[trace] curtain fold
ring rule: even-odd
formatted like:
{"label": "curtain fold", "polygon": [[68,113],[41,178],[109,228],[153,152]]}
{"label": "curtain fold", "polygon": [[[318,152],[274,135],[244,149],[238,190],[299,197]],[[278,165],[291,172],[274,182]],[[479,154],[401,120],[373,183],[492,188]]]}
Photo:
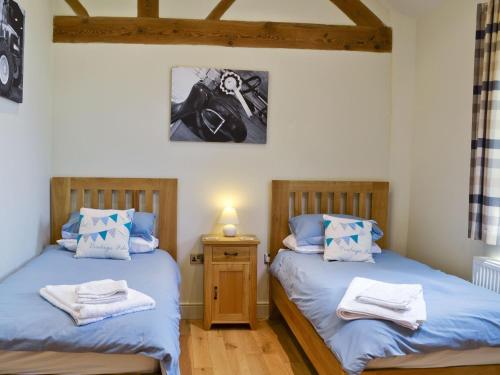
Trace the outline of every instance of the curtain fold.
{"label": "curtain fold", "polygon": [[471,239],[481,240],[490,245],[500,245],[500,35],[499,31],[500,15],[500,0],[491,0],[486,4],[478,4],[476,39],[474,83],[473,118],[471,150],[471,162],[469,204],[469,225],[468,234]]}

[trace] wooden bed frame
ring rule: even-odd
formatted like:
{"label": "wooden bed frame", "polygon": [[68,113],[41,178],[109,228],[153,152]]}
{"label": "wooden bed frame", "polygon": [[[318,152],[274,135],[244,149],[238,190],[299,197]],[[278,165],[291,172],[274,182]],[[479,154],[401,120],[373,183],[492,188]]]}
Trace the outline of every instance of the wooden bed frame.
{"label": "wooden bed frame", "polygon": [[[389,182],[358,182],[273,180],[272,185],[272,200],[270,246],[271,260],[275,257],[278,251],[282,247],[282,240],[289,234],[288,219],[292,216],[308,213],[345,213],[376,220],[386,235],[378,243],[384,249],[387,245],[386,241],[388,230],[387,225],[389,186]],[[320,375],[346,375],[337,359],[318,334],[312,325],[302,314],[295,304],[289,300],[287,294],[278,280],[271,276],[270,285],[270,300],[271,316],[282,315],[310,360]],[[367,370],[362,373],[370,375],[500,375],[500,365],[484,365],[440,368],[392,369],[379,369]]]}
{"label": "wooden bed frame", "polygon": [[71,212],[82,207],[105,209],[125,209],[134,208],[138,211],[154,212],[157,216],[157,225],[156,236],[159,240],[159,247],[169,252],[174,259],[176,259],[177,247],[177,179],[124,178],[53,177],[51,185],[51,243],[55,243],[61,237],[61,227],[68,219]]}
{"label": "wooden bed frame", "polygon": [[134,208],[138,211],[155,212],[157,219],[156,236],[159,240],[159,247],[169,252],[172,257],[176,260],[177,250],[177,179],[129,178],[98,178],[76,177],[53,177],[51,183],[51,243],[55,243],[61,236],[61,227],[68,219],[71,212],[82,207],[105,209],[123,209]]}

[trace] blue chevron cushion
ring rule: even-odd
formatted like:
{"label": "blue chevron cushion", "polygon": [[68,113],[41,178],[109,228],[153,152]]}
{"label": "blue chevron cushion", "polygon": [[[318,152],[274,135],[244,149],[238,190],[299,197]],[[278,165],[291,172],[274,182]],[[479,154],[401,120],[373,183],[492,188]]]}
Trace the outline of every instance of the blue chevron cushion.
{"label": "blue chevron cushion", "polygon": [[327,215],[323,215],[323,223],[325,231],[325,240],[324,244],[325,248],[324,255],[324,260],[352,261],[365,262],[374,262],[371,249],[372,245],[372,225],[371,221],[357,218],[349,218]]}
{"label": "blue chevron cushion", "polygon": [[104,210],[85,208],[80,208],[80,220],[79,233],[77,239],[77,248],[75,257],[80,258],[105,258],[130,260],[129,249],[129,242],[132,226],[132,222],[135,211],[134,209],[124,210]]}

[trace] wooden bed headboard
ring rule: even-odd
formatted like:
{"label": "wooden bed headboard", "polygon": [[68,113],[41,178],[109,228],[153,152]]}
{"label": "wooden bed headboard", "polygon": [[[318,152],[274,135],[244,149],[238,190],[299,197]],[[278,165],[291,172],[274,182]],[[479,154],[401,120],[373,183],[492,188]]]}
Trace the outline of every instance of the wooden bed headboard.
{"label": "wooden bed headboard", "polygon": [[134,208],[138,211],[154,212],[157,216],[155,233],[160,242],[160,248],[168,251],[174,259],[176,259],[177,247],[177,179],[122,178],[53,177],[51,183],[51,243],[55,243],[61,236],[61,227],[68,219],[70,213],[83,207],[106,209],[123,209]]}
{"label": "wooden bed headboard", "polygon": [[282,241],[290,233],[288,222],[290,217],[302,214],[329,213],[348,214],[375,220],[384,232],[384,236],[377,243],[384,249],[387,244],[388,232],[387,223],[389,182],[356,182],[342,181],[272,180],[272,199],[271,218],[270,251],[272,260],[282,246]]}

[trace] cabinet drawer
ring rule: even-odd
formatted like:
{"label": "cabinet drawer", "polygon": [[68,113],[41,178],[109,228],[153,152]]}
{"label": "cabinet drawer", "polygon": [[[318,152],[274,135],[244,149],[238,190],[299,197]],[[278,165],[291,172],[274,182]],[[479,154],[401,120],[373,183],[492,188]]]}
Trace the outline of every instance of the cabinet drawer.
{"label": "cabinet drawer", "polygon": [[250,260],[250,247],[232,246],[216,246],[218,247],[213,247],[212,252],[212,261],[217,262],[244,262]]}

